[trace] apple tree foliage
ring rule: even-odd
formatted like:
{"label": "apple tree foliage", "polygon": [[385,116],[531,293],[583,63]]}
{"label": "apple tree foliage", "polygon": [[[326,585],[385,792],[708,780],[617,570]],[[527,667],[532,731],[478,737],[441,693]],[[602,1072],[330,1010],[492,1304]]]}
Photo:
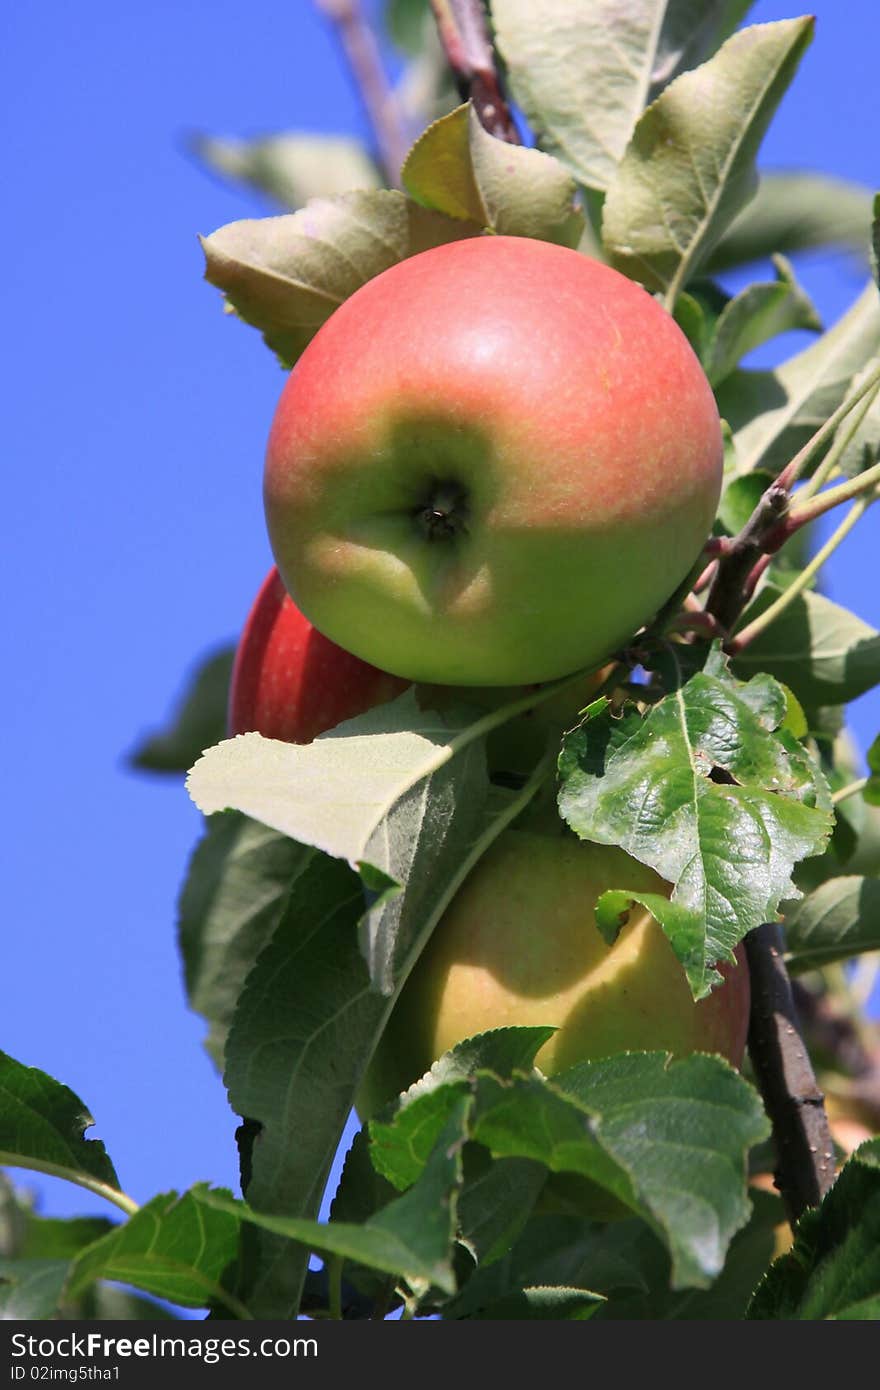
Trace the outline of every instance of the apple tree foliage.
{"label": "apple tree foliage", "polygon": [[[615,887],[599,901],[598,924],[611,940],[635,898],[657,915],[699,998],[749,930],[781,917],[789,969],[812,1000],[848,999],[862,959],[880,950],[880,757],[872,748],[864,778],[846,727],[846,703],[880,683],[880,633],[821,594],[809,550],[798,533],[767,558],[730,643],[667,610],[621,655],[632,671],[523,776],[498,782],[487,769],[486,736],[545,695],[541,691],[489,713],[465,702],[436,714],[406,694],[302,746],[223,734],[230,653],[212,652],[170,724],[135,753],[138,767],[189,772],[188,791],[207,819],[179,897],[179,941],[189,1002],[208,1024],[206,1044],[238,1117],[242,1196],[204,1184],[136,1206],[125,1194],[85,1105],[61,1083],[0,1053],[0,1162],[63,1176],[116,1205],[124,1220],[38,1218],[9,1183],[0,1188],[0,1309],[5,1317],[169,1317],[168,1302],[226,1318],[434,1316],[443,1319],[875,1318],[880,1315],[880,1140],[866,1139],[844,1163],[830,1193],[800,1218],[787,1254],[780,1198],[749,1179],[772,1170],[769,1121],[752,1079],[715,1056],[630,1053],[578,1065],[549,1079],[533,1066],[546,1029],[507,1027],[462,1043],[354,1137],[334,1194],[327,1180],[366,1065],[409,969],[463,878],[495,839],[555,777],[560,815],[580,837],[620,847],[674,885],[669,900]],[[809,17],[748,26],[749,0],[491,0],[493,45],[529,143],[510,145],[486,131],[473,104],[457,99],[426,2],[389,0],[384,16],[400,75],[394,97],[413,137],[396,186],[370,150],[342,137],[283,134],[248,142],[201,137],[196,148],[205,163],[267,195],[285,210],[223,227],[204,240],[207,278],[288,369],[332,311],[366,281],[400,260],[447,241],[497,233],[552,241],[604,259],[654,292],[687,334],[715,390],[727,437],[725,484],[714,535],[717,555],[736,542],[769,487],[806,445],[792,506],[814,506],[827,482],[860,515],[877,495],[880,452],[878,226],[868,191],[809,173],[757,176],[760,142],[813,34]],[[806,247],[855,248],[875,272],[850,310],[825,333],[789,259]],[[748,352],[791,328],[812,331],[812,344],[769,371],[741,365]],[[817,1033],[817,1065],[830,1096],[859,1089]],[[764,263],[755,282],[730,296],[716,278],[731,267]],[[573,1193],[600,1198],[592,1213]]]}

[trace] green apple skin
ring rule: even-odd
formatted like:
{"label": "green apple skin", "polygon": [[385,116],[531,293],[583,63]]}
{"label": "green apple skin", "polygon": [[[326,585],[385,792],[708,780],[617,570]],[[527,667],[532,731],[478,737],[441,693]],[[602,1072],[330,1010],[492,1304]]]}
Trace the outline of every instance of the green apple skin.
{"label": "green apple skin", "polygon": [[413,681],[457,685],[519,685],[543,682],[598,665],[653,616],[693,566],[712,526],[721,485],[723,443],[715,400],[698,360],[673,319],[645,290],[610,268],[569,249],[526,238],[494,236],[456,242],[412,256],[362,285],[323,325],[292,370],[279,402],[268,440],[264,485],[265,516],[274,556],[292,600],[323,634],[376,667]]}
{"label": "green apple skin", "polygon": [[[397,697],[411,684],[365,663],[318,632],[287,595],[276,567],[272,567],[256,595],[237,644],[230,685],[226,727],[230,736],[256,730],[266,737],[294,743],[307,743],[338,724]],[[576,723],[579,710],[588,703],[607,671],[600,671],[552,695],[542,703],[491,732],[487,741],[490,770],[526,775],[553,740]],[[454,687],[424,685],[415,690],[420,707],[443,712],[464,701],[488,712],[529,693],[525,687]]]}
{"label": "green apple skin", "polygon": [[549,1076],[578,1062],[629,1050],[666,1050],[680,1057],[696,1051],[719,1053],[737,1067],[741,1064],[747,1037],[750,995],[748,970],[738,947],[736,965],[721,965],[725,982],[695,1004],[682,968],[660,926],[637,904],[614,944],[608,947],[595,925],[594,904],[609,887],[668,894],[670,885],[619,849],[579,841],[560,825],[558,833],[516,828],[503,832],[469,875],[441,919],[403,988],[358,1095],[357,1110],[362,1122],[428,1070],[435,1059],[465,1037],[508,1025],[555,1025],[558,1031],[538,1052],[535,1064]]}

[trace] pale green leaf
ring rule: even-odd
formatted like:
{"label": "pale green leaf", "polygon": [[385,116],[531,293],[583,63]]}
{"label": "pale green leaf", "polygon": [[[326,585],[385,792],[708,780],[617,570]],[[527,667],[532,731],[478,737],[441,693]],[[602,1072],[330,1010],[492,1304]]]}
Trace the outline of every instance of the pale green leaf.
{"label": "pale green leaf", "polygon": [[258,328],[285,365],[290,367],[331,313],[364,283],[400,261],[425,249],[474,234],[480,229],[423,208],[395,190],[355,191],[335,198],[315,199],[294,214],[232,222],[202,240],[208,281],[223,291],[230,306],[241,319]]}
{"label": "pale green leaf", "polygon": [[565,1320],[584,1320],[592,1317],[605,1301],[603,1296],[585,1289],[557,1286],[527,1286],[507,1294],[471,1315],[474,1319],[505,1320],[529,1320],[542,1319]]}
{"label": "pale green leaf", "polygon": [[812,301],[796,280],[790,264],[781,256],[776,256],[773,261],[778,276],[775,282],[756,282],[732,299],[725,307],[716,321],[711,341],[703,359],[706,374],[713,386],[717,386],[736,366],[746,354],[779,334],[796,329],[804,329],[819,332],[822,326]]}
{"label": "pale green leaf", "polygon": [[370,190],[380,187],[381,179],[376,165],[361,143],[355,139],[325,134],[282,133],[253,139],[235,139],[199,134],[192,137],[190,143],[195,154],[212,170],[257,190],[290,209],[298,209],[313,198],[334,196],[354,190]]}
{"label": "pale green leaf", "polygon": [[869,245],[871,216],[871,195],[868,187],[817,172],[784,171],[762,171],[760,184],[753,200],[737,217],[705,263],[707,272],[715,273],[781,253],[821,247],[840,247],[865,254]]}
{"label": "pale green leaf", "polygon": [[815,342],[773,371],[736,371],[722,383],[718,393],[719,410],[732,428],[737,472],[742,474],[760,466],[775,475],[825,422],[844,399],[853,380],[880,349],[880,299],[875,285],[871,282],[844,316]]}
{"label": "pale green leaf", "polygon": [[639,116],[647,102],[680,71],[702,61],[728,35],[749,8],[749,0],[632,0],[624,6],[617,0],[545,0],[540,5],[528,0],[492,0],[491,9],[495,35],[515,98],[525,112],[541,146],[557,156],[582,184],[603,191],[609,184]]}
{"label": "pale green leaf", "polygon": [[502,235],[527,236],[571,246],[578,245],[584,222],[583,214],[573,205],[577,187],[574,180],[555,159],[534,149],[508,144],[487,133],[471,104],[467,103],[431,125],[414,145],[401,169],[404,187],[418,202],[448,216],[462,219]]}
{"label": "pale green leaf", "polygon": [[208,750],[188,775],[187,786],[193,801],[206,815],[233,808],[290,837],[357,866],[367,857],[368,844],[389,812],[452,757],[451,741],[473,720],[421,710],[411,689],[401,697],[344,723],[306,745],[293,745],[248,732]]}
{"label": "pale green leaf", "polygon": [[606,197],[603,214],[603,242],[613,265],[652,289],[663,291],[669,306],[755,190],[757,179],[754,162],[761,140],[812,35],[813,23],[810,17],[749,27],[730,38],[715,56],[699,68],[676,79],[641,117]]}

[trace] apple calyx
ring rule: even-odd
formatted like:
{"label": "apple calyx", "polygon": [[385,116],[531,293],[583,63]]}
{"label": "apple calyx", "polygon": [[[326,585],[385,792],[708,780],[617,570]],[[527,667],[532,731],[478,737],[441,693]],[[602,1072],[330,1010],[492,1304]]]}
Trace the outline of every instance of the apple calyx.
{"label": "apple calyx", "polygon": [[448,542],[467,532],[467,518],[468,514],[466,490],[458,483],[436,480],[431,483],[428,499],[418,506],[414,514],[417,526],[426,540],[430,542]]}

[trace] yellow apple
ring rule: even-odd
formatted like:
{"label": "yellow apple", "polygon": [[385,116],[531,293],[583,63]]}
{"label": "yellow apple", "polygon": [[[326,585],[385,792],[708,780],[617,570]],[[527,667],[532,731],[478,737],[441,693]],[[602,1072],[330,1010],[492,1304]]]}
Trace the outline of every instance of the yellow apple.
{"label": "yellow apple", "polygon": [[742,1060],[748,1027],[749,979],[745,963],[721,966],[726,981],[702,1001],[694,1003],[683,969],[663,931],[648,912],[636,905],[615,943],[608,947],[595,924],[594,904],[605,889],[619,888],[669,894],[669,884],[618,849],[577,840],[557,819],[558,830],[514,828],[502,833],[465,881],[441,919],[402,990],[362,1087],[357,1107],[362,1120],[421,1076],[438,1056],[466,1037],[507,1025],[555,1025],[558,1031],[539,1051],[535,1062],[548,1075],[581,1061],[627,1050],[665,1049],[679,1056],[695,1051],[718,1052],[738,1067]]}

